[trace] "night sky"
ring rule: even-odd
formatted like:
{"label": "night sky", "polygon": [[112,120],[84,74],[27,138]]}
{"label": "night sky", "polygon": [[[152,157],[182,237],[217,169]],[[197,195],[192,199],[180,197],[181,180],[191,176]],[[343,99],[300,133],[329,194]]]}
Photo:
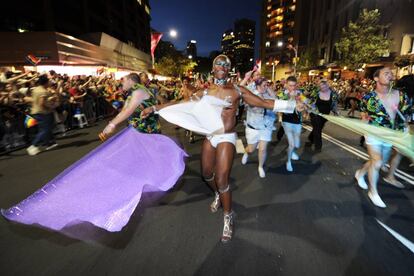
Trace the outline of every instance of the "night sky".
{"label": "night sky", "polygon": [[[260,21],[261,0],[210,0],[202,1],[180,0],[150,0],[151,12],[151,27],[160,32],[164,33],[163,40],[171,41],[179,50],[183,50],[186,46],[187,41],[192,40],[197,40],[197,50],[199,56],[207,56],[212,50],[220,50],[221,46],[221,38],[224,31],[228,29],[233,28],[235,19],[246,18],[256,21],[256,38],[255,42],[256,54],[259,45],[260,29],[259,27]],[[168,33],[170,29],[176,29],[178,33],[177,38],[173,39],[169,37]]]}

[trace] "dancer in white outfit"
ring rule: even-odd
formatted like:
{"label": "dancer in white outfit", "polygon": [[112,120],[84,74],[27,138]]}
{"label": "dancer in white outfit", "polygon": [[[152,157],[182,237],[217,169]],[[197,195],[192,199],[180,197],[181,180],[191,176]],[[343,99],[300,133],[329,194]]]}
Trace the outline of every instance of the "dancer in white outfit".
{"label": "dancer in white outfit", "polygon": [[[189,118],[189,114],[195,118],[202,118],[209,109],[214,109],[214,103],[210,108],[208,103],[197,107],[197,103],[182,103],[192,105],[192,109],[185,110],[177,108],[173,111],[182,112],[183,118],[174,122],[180,126],[185,125],[190,131],[200,127],[198,126],[191,127],[190,123],[198,122],[198,125],[205,125],[204,129],[210,128],[209,125],[219,122],[223,128],[221,132],[215,131],[207,135],[202,145],[201,164],[203,178],[215,192],[215,198],[213,202],[210,206],[211,212],[216,212],[220,206],[223,206],[224,214],[224,225],[221,240],[223,242],[227,242],[231,240],[233,233],[233,226],[234,218],[232,208],[231,192],[229,179],[233,161],[235,149],[235,137],[236,115],[239,102],[241,98],[250,105],[274,110],[276,113],[282,109],[291,110],[292,113],[297,102],[292,102],[273,100],[265,100],[256,96],[247,89],[227,82],[228,75],[231,67],[230,59],[224,55],[219,55],[213,60],[214,84],[204,91],[197,91],[195,98],[209,97],[213,100],[224,101],[228,103],[218,115],[217,119],[212,119],[210,116],[201,120]],[[158,106],[146,109],[142,116],[146,116],[164,106]],[[159,112],[168,122],[169,119],[165,112],[168,108]]]}

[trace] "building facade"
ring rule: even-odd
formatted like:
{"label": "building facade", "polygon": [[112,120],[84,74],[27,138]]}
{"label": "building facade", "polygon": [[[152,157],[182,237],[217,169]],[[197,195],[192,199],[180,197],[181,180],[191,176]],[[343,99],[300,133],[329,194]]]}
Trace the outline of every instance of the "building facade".
{"label": "building facade", "polygon": [[[0,17],[1,40],[10,41],[13,47],[3,44],[2,48],[0,64],[5,65],[15,65],[20,66],[25,55],[30,54],[42,57],[42,64],[53,65],[78,65],[118,67],[129,70],[147,70],[151,67],[150,50],[150,8],[148,0],[124,0],[120,1],[100,0],[84,0],[76,1],[62,0],[58,1],[42,0],[25,1],[18,0],[5,2],[1,11],[8,11]],[[47,40],[41,40],[44,36]]]}
{"label": "building facade", "polygon": [[236,72],[240,72],[242,75],[248,71],[252,70],[254,63],[255,32],[255,21],[247,19],[240,19],[235,22],[234,27],[234,39],[233,43],[234,51],[234,67]]}
{"label": "building facade", "polygon": [[197,49],[196,40],[192,40],[187,42],[187,46],[185,52],[186,56],[191,59],[196,59],[197,57]]}
{"label": "building facade", "polygon": [[0,17],[0,31],[22,32],[29,31],[39,31],[58,32],[80,38],[85,34],[91,33],[102,32],[107,34],[137,49],[146,53],[150,53],[150,8],[148,0],[122,0],[118,1],[102,0],[81,0],[77,1],[63,0],[56,1],[44,0],[34,0],[30,1],[17,0],[13,1],[7,1],[1,5],[4,14]]}
{"label": "building facade", "polygon": [[233,29],[228,29],[230,30],[227,30],[223,33],[221,43],[221,50],[223,54],[228,56],[232,62],[233,64],[234,62],[234,44],[233,46],[234,40],[234,33]]}
{"label": "building facade", "polygon": [[369,10],[378,9],[381,14],[381,24],[390,26],[384,35],[392,39],[392,45],[389,54],[382,59],[391,65],[393,59],[399,55],[414,53],[414,0],[360,0],[350,1],[340,0],[336,1],[332,0],[263,0],[261,31],[261,45],[260,49],[262,64],[267,63],[267,76],[271,75],[273,61],[278,60],[277,70],[283,68],[285,72],[278,75],[277,79],[290,74],[293,63],[294,52],[284,47],[285,43],[289,43],[295,46],[300,55],[310,49],[315,61],[313,67],[335,67],[335,62],[341,58],[335,48],[335,44],[340,40],[342,31],[351,21],[355,21],[364,7]]}
{"label": "building facade", "polygon": [[[298,25],[300,21],[298,18],[297,5],[296,0],[264,0],[262,5],[261,20],[261,33],[260,56],[266,77],[274,79],[276,74],[278,75],[286,73],[287,75],[291,70],[289,65],[294,57],[294,52],[287,50],[287,46],[290,45],[297,47],[300,38],[300,34]],[[276,72],[276,70],[283,68],[284,73]]]}
{"label": "building facade", "polygon": [[310,22],[308,30],[308,34],[307,45],[318,45],[319,63],[320,65],[332,63],[339,58],[339,54],[335,51],[335,43],[340,40],[342,29],[348,25],[350,21],[356,21],[362,9],[367,9],[369,10],[378,9],[381,14],[380,24],[389,25],[388,29],[384,35],[393,40],[389,55],[392,58],[397,55],[410,53],[413,49],[411,45],[413,41],[414,27],[414,1],[410,0],[402,0],[398,1],[388,0],[359,0],[350,2],[346,1],[312,0],[310,11]]}

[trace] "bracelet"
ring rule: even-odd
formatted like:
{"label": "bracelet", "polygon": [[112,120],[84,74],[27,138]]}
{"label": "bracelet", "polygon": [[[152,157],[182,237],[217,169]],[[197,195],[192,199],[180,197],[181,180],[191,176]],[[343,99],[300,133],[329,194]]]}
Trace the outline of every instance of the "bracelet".
{"label": "bracelet", "polygon": [[108,124],[109,127],[113,128],[117,127],[116,126],[114,123],[110,122]]}

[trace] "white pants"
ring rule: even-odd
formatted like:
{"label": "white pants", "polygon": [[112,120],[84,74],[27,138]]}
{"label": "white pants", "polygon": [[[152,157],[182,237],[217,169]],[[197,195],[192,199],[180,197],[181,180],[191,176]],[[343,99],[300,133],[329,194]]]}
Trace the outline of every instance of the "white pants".
{"label": "white pants", "polygon": [[288,139],[289,144],[291,147],[298,148],[300,147],[300,138],[302,126],[302,124],[295,124],[286,122],[282,122],[282,125],[284,129],[286,135]]}
{"label": "white pants", "polygon": [[259,130],[253,129],[249,127],[246,127],[245,130],[246,139],[248,144],[252,145],[258,143],[259,141],[263,141],[270,142],[272,139],[272,131],[273,131],[272,127]]}

